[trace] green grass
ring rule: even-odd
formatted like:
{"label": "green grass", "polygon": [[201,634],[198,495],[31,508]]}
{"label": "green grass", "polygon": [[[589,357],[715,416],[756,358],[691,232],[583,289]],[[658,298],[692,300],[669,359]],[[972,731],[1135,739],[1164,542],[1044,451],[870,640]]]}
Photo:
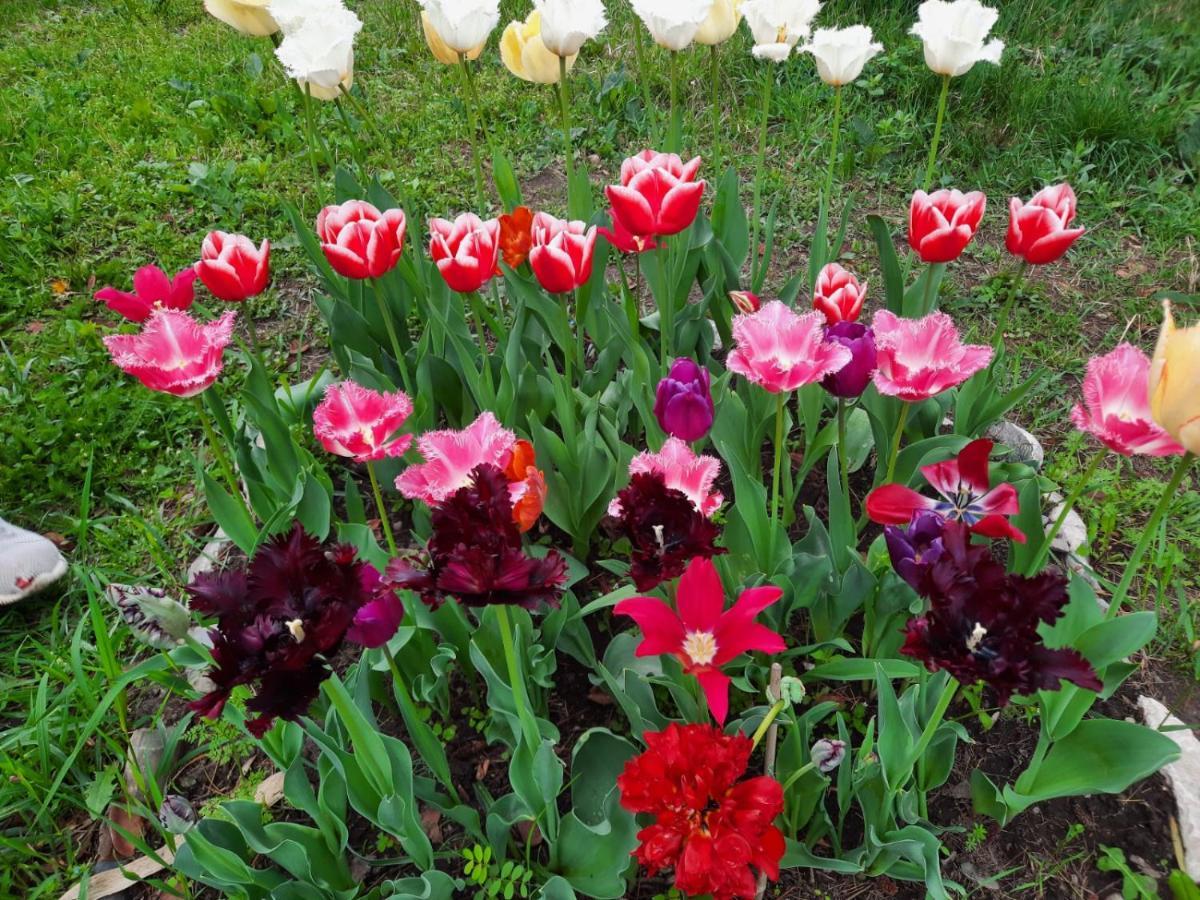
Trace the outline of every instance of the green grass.
{"label": "green grass", "polygon": [[[151,394],[113,369],[99,340],[116,322],[90,295],[107,282],[125,288],[135,267],[151,261],[175,271],[195,259],[203,233],[214,227],[272,238],[276,283],[252,313],[269,323],[278,362],[294,334],[312,329],[311,284],[279,204],[288,199],[313,218],[330,188],[313,184],[299,118],[265,41],[241,38],[186,0],[129,0],[118,4],[9,0],[0,6],[0,298],[0,515],[65,536],[77,566],[69,585],[56,594],[0,615],[0,896],[51,896],[77,876],[93,845],[73,840],[69,828],[85,826],[121,745],[112,715],[87,728],[117,666],[129,665],[130,644],[96,629],[82,572],[106,580],[176,582],[207,524],[195,477],[195,421],[188,405]],[[989,334],[1006,259],[1002,244],[1008,195],[1027,196],[1046,182],[1069,178],[1080,195],[1080,219],[1091,231],[1064,263],[1031,279],[1012,327],[1021,366],[1048,365],[1057,373],[1022,413],[1030,427],[1059,441],[1086,357],[1126,332],[1148,347],[1157,324],[1156,290],[1195,290],[1194,239],[1200,224],[1200,22],[1187,2],[1029,0],[1004,3],[996,33],[1009,43],[1001,69],[983,65],[954,83],[938,182],[987,192],[992,201],[979,242],[952,273],[944,304],[979,334]],[[416,198],[419,215],[460,211],[473,205],[463,113],[454,72],[434,63],[413,27],[412,4],[398,0],[352,2],[366,23],[357,56],[357,84],[386,137],[368,139],[370,169]],[[907,30],[917,3],[862,0],[829,5],[821,24],[868,21],[888,50],[848,92],[840,180],[857,193],[848,257],[858,270],[870,273],[875,259],[861,219],[876,209],[899,224],[922,171],[938,87]],[[779,205],[779,260],[768,283],[778,286],[802,264],[826,159],[831,97],[804,57],[782,68],[771,125],[766,196]],[[622,2],[601,44],[587,46],[572,79],[577,144],[597,181],[612,177],[624,155],[647,144],[650,124],[640,100],[628,11]],[[502,68],[492,41],[478,77],[488,132],[512,156],[530,195],[555,213],[563,212],[560,139],[551,89],[518,82]],[[1083,505],[1099,552],[1127,551],[1154,501],[1160,467],[1140,465],[1133,479],[1123,467],[1103,468]],[[1197,628],[1195,607],[1179,606],[1176,584],[1195,594],[1200,513],[1191,495],[1153,559],[1174,654],[1182,656]],[[747,177],[754,157],[760,73],[742,33],[722,49],[722,145]],[[710,146],[708,54],[686,55],[687,146],[707,155]],[[332,106],[320,107],[320,127],[336,160],[348,162],[352,148]],[[1067,478],[1083,445],[1069,442],[1049,472]],[[654,103],[666,104],[665,59],[653,51]],[[505,22],[527,5],[505,0]]]}

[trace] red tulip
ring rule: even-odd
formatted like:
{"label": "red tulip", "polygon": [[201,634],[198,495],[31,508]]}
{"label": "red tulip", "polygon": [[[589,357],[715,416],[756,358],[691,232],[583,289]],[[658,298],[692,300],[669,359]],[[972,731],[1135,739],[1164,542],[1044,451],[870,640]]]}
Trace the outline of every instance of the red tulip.
{"label": "red tulip", "polygon": [[825,314],[827,324],[832,325],[842,322],[853,322],[857,320],[862,308],[867,290],[867,284],[858,282],[857,278],[837,263],[830,263],[821,269],[816,283],[813,300],[813,307]]}
{"label": "red tulip", "polygon": [[657,245],[651,237],[633,235],[624,226],[619,219],[612,215],[614,225],[612,229],[604,227],[598,228],[598,234],[606,239],[610,245],[622,253],[629,254],[640,254],[647,251],[656,249]]}
{"label": "red tulip", "polygon": [[1064,183],[1040,190],[1028,203],[1022,204],[1019,198],[1010,199],[1010,222],[1006,242],[1009,252],[1022,258],[1027,264],[1040,265],[1051,263],[1061,258],[1075,241],[1085,232],[1084,228],[1068,228],[1076,214],[1076,197],[1069,184]]}
{"label": "red tulip", "polygon": [[545,290],[554,294],[569,293],[588,281],[592,274],[594,250],[597,237],[597,227],[588,228],[582,221],[564,221],[544,213],[538,213],[532,221],[532,248],[529,254],[529,260],[536,278]]}
{"label": "red tulip", "polygon": [[647,150],[626,160],[622,166],[620,185],[610,185],[606,190],[615,220],[631,234],[639,236],[668,236],[680,233],[690,226],[697,216],[705,185],[703,180],[694,180],[702,160],[698,156],[686,164],[676,155]]}
{"label": "red tulip", "polygon": [[915,191],[911,202],[908,240],[911,247],[925,263],[947,263],[957,258],[973,238],[985,211],[987,198],[979,191],[964,194],[957,190],[942,189],[930,195],[921,190]]}
{"label": "red tulip", "polygon": [[194,267],[200,279],[214,296],[224,301],[239,302],[263,293],[268,283],[270,247],[267,239],[257,249],[250,239],[242,235],[213,230],[203,241],[200,261]]}
{"label": "red tulip", "polygon": [[729,292],[729,297],[737,309],[742,313],[750,315],[759,311],[762,306],[762,302],[759,296],[749,291],[739,290]]}
{"label": "red tulip", "polygon": [[152,265],[139,268],[133,278],[133,293],[125,292],[107,286],[94,294],[95,299],[102,301],[112,310],[130,321],[144,322],[156,308],[187,310],[194,301],[194,282],[198,275],[192,266],[182,270],[171,279],[162,269]]}
{"label": "red tulip", "polygon": [[331,266],[338,274],[351,279],[380,278],[395,267],[402,253],[406,229],[406,215],[401,209],[390,209],[382,213],[372,204],[358,200],[349,200],[339,206],[326,206],[317,217],[316,229],[325,256]]}
{"label": "red tulip", "polygon": [[430,219],[431,242],[430,253],[450,289],[462,293],[476,292],[498,272],[500,226],[498,220],[492,219],[485,222],[472,212],[461,215],[453,222],[438,218]]}
{"label": "red tulip", "polygon": [[157,308],[151,314],[140,333],[107,336],[103,340],[115,364],[153,390],[183,397],[195,396],[211,386],[223,369],[223,352],[231,339],[236,313],[229,312],[213,322],[201,325],[185,312]]}

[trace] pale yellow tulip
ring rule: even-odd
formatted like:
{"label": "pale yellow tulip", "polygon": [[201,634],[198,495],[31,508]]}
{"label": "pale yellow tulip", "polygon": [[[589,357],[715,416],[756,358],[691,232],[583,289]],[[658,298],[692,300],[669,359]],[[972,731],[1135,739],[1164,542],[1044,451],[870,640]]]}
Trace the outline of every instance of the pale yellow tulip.
{"label": "pale yellow tulip", "polygon": [[280,28],[267,10],[270,0],[204,0],[205,9],[214,17],[246,35],[263,37],[275,34]]}
{"label": "pale yellow tulip", "polygon": [[[433,26],[428,15],[423,11],[421,17],[423,30],[427,45],[435,58],[441,63],[447,65],[457,65],[459,61],[458,53],[445,42],[437,32]],[[481,43],[467,52],[466,57],[470,60],[475,60],[481,55],[486,44],[486,39]]]}
{"label": "pale yellow tulip", "polygon": [[[560,58],[545,47],[541,35],[541,13],[534,9],[524,22],[514,21],[507,26],[500,41],[501,58],[505,66],[515,75],[524,80],[541,84],[557,84],[560,78]],[[567,57],[567,70],[573,66],[576,56]]]}
{"label": "pale yellow tulip", "polygon": [[736,32],[741,19],[741,0],[714,0],[706,19],[695,36],[695,43],[712,46],[720,44],[727,40]]}
{"label": "pale yellow tulip", "polygon": [[1149,387],[1152,418],[1180,444],[1192,453],[1200,453],[1200,325],[1181,329],[1175,325],[1169,301],[1164,301],[1164,321],[1150,370]]}

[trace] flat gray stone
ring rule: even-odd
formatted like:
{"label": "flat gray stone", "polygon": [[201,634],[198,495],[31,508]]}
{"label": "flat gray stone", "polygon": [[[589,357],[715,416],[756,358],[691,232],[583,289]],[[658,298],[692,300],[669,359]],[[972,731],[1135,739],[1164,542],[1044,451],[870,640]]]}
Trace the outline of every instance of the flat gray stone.
{"label": "flat gray stone", "polygon": [[1138,701],[1145,724],[1150,728],[1159,729],[1166,727],[1178,729],[1162,732],[1179,746],[1181,754],[1180,759],[1165,766],[1162,771],[1170,784],[1176,800],[1181,841],[1184,848],[1185,870],[1192,879],[1200,881],[1200,739],[1177,718],[1171,715],[1163,703],[1146,696],[1141,696]]}
{"label": "flat gray stone", "polygon": [[219,564],[232,547],[232,542],[219,527],[197,557],[190,563],[186,571],[186,579],[189,583],[199,575],[213,571]]}
{"label": "flat gray stone", "polygon": [[1000,421],[989,427],[984,436],[1009,449],[1006,459],[1010,461],[1022,462],[1040,471],[1045,461],[1045,451],[1039,440],[1027,430],[1009,421]]}

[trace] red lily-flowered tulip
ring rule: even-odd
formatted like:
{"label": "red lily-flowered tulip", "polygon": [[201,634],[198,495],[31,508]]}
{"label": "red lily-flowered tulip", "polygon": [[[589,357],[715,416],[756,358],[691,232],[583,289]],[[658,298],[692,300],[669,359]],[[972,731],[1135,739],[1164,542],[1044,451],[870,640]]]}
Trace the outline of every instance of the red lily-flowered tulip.
{"label": "red lily-flowered tulip", "polygon": [[787,647],[782,637],[754,620],[759,613],[780,599],[783,590],[770,585],[753,588],[743,592],[731,608],[725,611],[725,596],[720,577],[710,559],[700,557],[692,560],[680,579],[677,598],[678,613],[660,598],[634,597],[619,602],[613,612],[634,618],[645,636],[635,652],[638,657],[671,654],[681,661],[686,671],[698,679],[707,699],[710,711],[717,722],[722,725],[728,713],[729,678],[721,668],[743,653],[755,650],[770,653],[782,652]]}
{"label": "red lily-flowered tulip", "polygon": [[657,248],[656,242],[650,237],[631,234],[625,226],[613,215],[614,228],[599,227],[596,232],[608,241],[610,245],[622,253],[627,254],[640,254]]}
{"label": "red lily-flowered tulip", "polygon": [[694,180],[702,160],[698,156],[685,164],[677,155],[645,150],[639,155],[626,159],[622,166],[620,185],[610,185],[605,189],[615,218],[630,234],[642,236],[668,236],[680,233],[690,226],[697,216],[706,182]]}
{"label": "red lily-flowered tulip", "polygon": [[460,293],[470,293],[478,290],[497,274],[500,251],[500,222],[495,219],[484,221],[471,212],[458,216],[453,222],[439,218],[430,219],[431,242],[430,253],[439,271],[451,289]]}
{"label": "red lily-flowered tulip", "polygon": [[993,538],[1008,538],[1023,544],[1027,538],[1005,517],[1019,513],[1018,491],[1010,484],[1004,483],[992,488],[990,479],[989,458],[994,442],[980,438],[966,445],[957,458],[921,467],[921,473],[943,499],[929,498],[901,484],[886,484],[871,492],[866,499],[866,511],[873,522],[886,525],[908,525],[919,511],[931,511],[950,521],[963,521],[973,533]]}
{"label": "red lily-flowered tulip", "polygon": [[553,294],[569,293],[587,282],[592,273],[594,251],[598,233],[596,227],[589,228],[584,222],[560,220],[545,213],[538,213],[532,224],[532,248],[529,255],[530,264],[538,281],[545,290]]}
{"label": "red lily-flowered tulip", "polygon": [[1007,250],[1031,265],[1041,265],[1051,263],[1062,257],[1076,240],[1086,232],[1084,228],[1068,228],[1076,214],[1076,197],[1069,184],[1063,183],[1039,191],[1029,202],[1023,204],[1018,197],[1010,199],[1010,222],[1006,240]]}
{"label": "red lily-flowered tulip", "polygon": [[403,455],[412,443],[413,436],[396,434],[414,410],[411,400],[404,392],[387,393],[370,390],[350,380],[339,384],[330,385],[313,415],[314,435],[328,452],[364,463],[372,462]]}
{"label": "red lily-flowered tulip", "polygon": [[514,269],[518,268],[529,256],[533,243],[532,229],[534,224],[534,214],[528,207],[518,206],[509,214],[499,215],[501,253],[506,265]]}
{"label": "red lily-flowered tulip", "polygon": [[198,276],[194,268],[189,267],[177,273],[173,279],[157,266],[150,265],[138,269],[133,278],[133,293],[126,292],[106,287],[95,293],[94,297],[128,320],[139,323],[145,321],[157,307],[182,311],[189,309],[194,301],[194,282]]}
{"label": "red lily-flowered tulip", "polygon": [[260,294],[266,288],[269,278],[270,243],[265,239],[257,249],[250,239],[242,235],[213,231],[206,236],[202,244],[201,257],[195,266],[199,278],[213,295],[219,299],[230,302],[240,302]]}
{"label": "red lily-flowered tulip", "polygon": [[372,204],[359,200],[349,200],[339,205],[327,206],[320,211],[316,223],[316,230],[325,256],[331,266],[338,274],[351,279],[380,278],[395,267],[402,255],[406,228],[406,215],[401,209],[390,209],[382,213]]}
{"label": "red lily-flowered tulip", "polygon": [[860,283],[856,277],[837,263],[830,263],[821,269],[814,289],[813,308],[825,314],[827,324],[832,325],[842,322],[853,322],[857,320],[863,307],[868,286],[866,282]]}
{"label": "red lily-flowered tulip", "polygon": [[943,189],[930,194],[920,190],[916,191],[911,199],[908,241],[910,246],[925,263],[947,263],[957,258],[973,238],[985,212],[986,196],[977,191],[964,194],[960,191]]}
{"label": "red lily-flowered tulip", "polygon": [[210,323],[200,324],[185,312],[166,309],[155,309],[138,334],[106,336],[103,340],[115,364],[153,390],[181,397],[192,397],[202,392],[214,383],[223,369],[223,353],[231,339],[236,313],[230,312]]}

